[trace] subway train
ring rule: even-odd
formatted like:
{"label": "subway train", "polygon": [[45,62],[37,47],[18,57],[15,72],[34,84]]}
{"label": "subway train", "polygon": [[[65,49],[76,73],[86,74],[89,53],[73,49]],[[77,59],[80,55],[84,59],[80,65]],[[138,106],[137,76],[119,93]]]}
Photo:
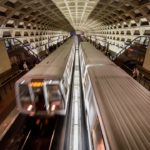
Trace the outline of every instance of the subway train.
{"label": "subway train", "polygon": [[72,37],[73,38],[68,39],[68,41],[58,48],[51,54],[40,63],[36,65],[33,69],[28,72],[16,82],[15,86],[16,94],[17,107],[21,113],[26,114],[30,116],[45,116],[50,117],[56,114],[61,115],[65,115],[67,109],[71,82],[73,69],[74,57],[75,49],[74,40],[76,40]]}
{"label": "subway train", "polygon": [[149,150],[150,148],[150,92],[141,85],[125,72],[111,61],[99,51],[89,43],[85,42],[81,42],[80,49],[79,53],[80,53],[81,76],[85,111],[86,121],[88,129],[88,133],[90,145],[90,149],[99,150]]}

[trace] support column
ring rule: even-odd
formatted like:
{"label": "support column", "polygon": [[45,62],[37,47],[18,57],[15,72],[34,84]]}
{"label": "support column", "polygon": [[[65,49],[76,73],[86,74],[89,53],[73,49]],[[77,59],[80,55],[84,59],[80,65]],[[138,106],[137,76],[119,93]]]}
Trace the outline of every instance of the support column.
{"label": "support column", "polygon": [[150,71],[150,43],[149,41],[149,46],[148,47],[145,55],[145,59],[143,64],[143,68],[144,68],[149,71]]}
{"label": "support column", "polygon": [[11,65],[9,57],[7,51],[7,49],[6,49],[4,41],[2,41],[4,40],[0,41],[0,74],[1,74],[5,72],[10,69],[11,69]]}

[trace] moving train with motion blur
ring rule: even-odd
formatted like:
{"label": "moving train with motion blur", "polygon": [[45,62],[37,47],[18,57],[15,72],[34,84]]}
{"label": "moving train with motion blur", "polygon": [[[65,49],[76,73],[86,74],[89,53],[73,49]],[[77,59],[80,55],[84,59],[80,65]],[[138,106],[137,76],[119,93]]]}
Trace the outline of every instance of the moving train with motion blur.
{"label": "moving train with motion blur", "polygon": [[130,76],[120,68],[117,66],[99,51],[95,47],[89,43],[85,42],[81,42],[79,53],[80,59],[81,72],[84,102],[86,121],[88,129],[88,133],[90,145],[90,149],[99,150],[150,150],[150,116],[149,118],[150,110],[150,92],[146,89]]}
{"label": "moving train with motion blur", "polygon": [[25,74],[22,78],[17,81],[15,85],[16,95],[17,104],[18,108],[21,113],[26,114],[30,116],[45,116],[49,117],[56,114],[61,115],[65,115],[67,110],[69,95],[70,91],[70,87],[72,76],[74,60],[75,47],[74,42],[75,38],[69,38],[63,45],[58,48],[51,54],[40,63],[35,66],[32,70]]}

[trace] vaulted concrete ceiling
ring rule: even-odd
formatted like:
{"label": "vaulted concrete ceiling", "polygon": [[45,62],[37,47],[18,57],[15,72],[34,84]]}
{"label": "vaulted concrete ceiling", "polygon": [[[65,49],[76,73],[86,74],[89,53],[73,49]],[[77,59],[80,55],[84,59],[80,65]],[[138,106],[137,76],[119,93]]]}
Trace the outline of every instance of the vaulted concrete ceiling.
{"label": "vaulted concrete ceiling", "polygon": [[99,26],[99,23],[101,23],[104,25],[108,25],[118,23],[127,22],[127,23],[131,21],[136,22],[138,23],[141,19],[144,21],[150,22],[150,0],[100,0],[95,8],[90,15],[88,19],[91,19],[98,22],[97,26]]}
{"label": "vaulted concrete ceiling", "polygon": [[91,22],[89,25],[88,18],[89,16],[99,1],[100,0],[53,0],[53,1],[60,10],[68,20],[71,24],[76,30],[84,30],[87,28],[93,27],[92,26]]}
{"label": "vaulted concrete ceiling", "polygon": [[150,19],[150,0],[0,0],[0,24],[12,24],[17,25],[22,24],[31,25],[35,25],[47,27],[50,29],[60,29],[69,31],[76,30],[84,30],[82,31],[91,30],[95,30],[99,29],[102,25],[106,25],[123,22],[127,22],[133,20],[138,22],[141,18],[145,18],[149,23]]}
{"label": "vaulted concrete ceiling", "polygon": [[0,0],[0,25],[4,24],[8,24],[6,25],[9,26],[12,24],[13,24],[16,26],[24,24],[27,26],[30,25],[35,25],[40,26],[47,27],[50,29],[60,29],[69,31],[73,29],[69,22],[55,5],[51,0]]}

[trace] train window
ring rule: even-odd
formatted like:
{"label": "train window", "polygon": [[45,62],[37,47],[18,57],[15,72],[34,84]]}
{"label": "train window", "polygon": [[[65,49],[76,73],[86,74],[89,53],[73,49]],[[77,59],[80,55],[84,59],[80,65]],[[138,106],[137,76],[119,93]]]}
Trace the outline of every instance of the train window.
{"label": "train window", "polygon": [[51,85],[47,87],[48,91],[49,96],[48,94],[49,98],[49,101],[56,100],[61,100],[62,98],[59,90],[59,86],[57,85]]}
{"label": "train window", "polygon": [[82,51],[80,51],[80,56],[79,54],[80,58],[80,64],[82,64],[83,58],[82,60],[83,56]]}
{"label": "train window", "polygon": [[94,98],[93,94],[92,89],[91,87],[88,94],[88,98],[89,104],[91,100],[92,101],[94,99],[93,96]]}
{"label": "train window", "polygon": [[65,82],[65,79],[63,77],[61,87],[62,88],[65,95],[66,95],[67,91],[67,86]]}
{"label": "train window", "polygon": [[68,88],[69,84],[69,70],[66,70],[66,78],[65,78],[67,85]]}
{"label": "train window", "polygon": [[64,81],[65,90],[65,94],[67,94],[68,85],[67,74],[65,74]]}
{"label": "train window", "polygon": [[105,150],[105,147],[103,138],[101,129],[100,124],[98,118],[95,124],[93,131],[92,129],[92,134],[93,144],[94,150]]}
{"label": "train window", "polygon": [[59,85],[47,85],[47,92],[48,102],[50,106],[50,108],[53,112],[54,109],[59,109],[63,108],[64,103],[62,102],[64,102],[63,99],[62,95],[60,91]]}
{"label": "train window", "polygon": [[69,63],[67,63],[66,68],[65,72],[66,70],[66,75],[68,76],[67,79],[69,76]]}
{"label": "train window", "polygon": [[85,91],[85,95],[89,94],[87,93],[89,88],[89,81],[88,74],[86,74],[84,84]]}
{"label": "train window", "polygon": [[97,114],[96,109],[94,103],[94,98],[93,94],[91,94],[90,99],[90,101],[88,103],[88,109],[89,107],[88,111],[89,121],[90,128],[92,128],[93,127],[95,122],[95,118],[97,118],[97,116],[96,112]]}
{"label": "train window", "polygon": [[19,94],[20,98],[20,103],[22,108],[28,111],[31,111],[33,108],[32,102],[30,94],[29,89],[27,84],[21,84],[19,87],[19,92],[20,96]]}
{"label": "train window", "polygon": [[82,68],[82,75],[84,75],[85,69],[85,63],[83,59],[81,70]]}
{"label": "train window", "polygon": [[72,65],[71,57],[68,62],[68,66],[67,66],[69,74],[70,76],[71,74],[70,73]]}

